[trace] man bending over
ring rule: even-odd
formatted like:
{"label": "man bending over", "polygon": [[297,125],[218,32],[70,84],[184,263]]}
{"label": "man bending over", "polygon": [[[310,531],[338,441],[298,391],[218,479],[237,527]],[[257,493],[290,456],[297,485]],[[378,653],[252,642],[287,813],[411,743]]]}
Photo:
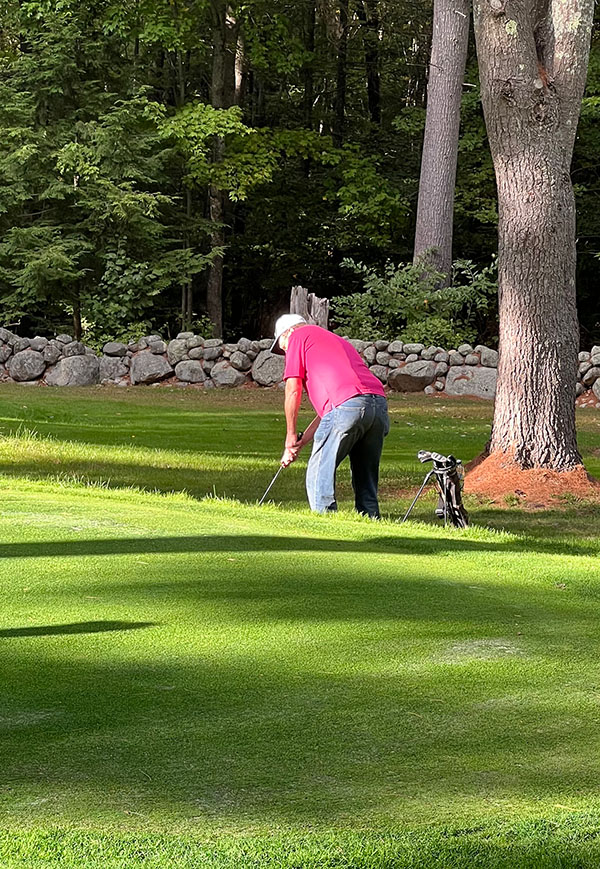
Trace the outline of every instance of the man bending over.
{"label": "man bending over", "polygon": [[[300,450],[314,438],[313,447],[307,470],[306,486],[310,508],[319,513],[337,510],[335,487],[336,469],[345,457],[349,455],[356,510],[372,518],[379,518],[378,489],[379,467],[384,438],[390,432],[385,392],[382,384],[368,368],[356,350],[346,340],[323,328],[309,324],[299,315],[287,314],[277,320],[272,352],[285,353],[285,412],[287,431],[281,465],[286,467],[296,460]],[[317,414],[299,441],[295,432],[304,387]]]}

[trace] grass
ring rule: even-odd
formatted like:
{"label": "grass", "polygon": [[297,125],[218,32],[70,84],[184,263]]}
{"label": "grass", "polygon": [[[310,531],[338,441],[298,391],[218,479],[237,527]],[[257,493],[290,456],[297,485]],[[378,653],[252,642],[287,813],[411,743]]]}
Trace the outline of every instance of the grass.
{"label": "grass", "polygon": [[[0,616],[0,867],[57,867],[315,867],[596,867],[600,861],[598,606],[598,505],[565,502],[564,510],[537,512],[471,501],[473,527],[462,533],[434,525],[431,497],[419,504],[416,523],[397,524],[423,471],[414,457],[420,447],[451,451],[467,461],[483,447],[492,409],[483,403],[396,398],[382,475],[384,522],[372,523],[344,509],[337,516],[313,517],[304,506],[302,464],[291,467],[276,482],[277,505],[255,506],[277,467],[282,438],[281,393],[204,393],[160,389],[67,391],[2,387],[0,391],[0,593],[3,604]],[[600,460],[595,452],[600,415],[589,411],[580,417],[580,440],[589,471],[600,474]],[[347,471],[339,487],[347,505],[350,494]]]}

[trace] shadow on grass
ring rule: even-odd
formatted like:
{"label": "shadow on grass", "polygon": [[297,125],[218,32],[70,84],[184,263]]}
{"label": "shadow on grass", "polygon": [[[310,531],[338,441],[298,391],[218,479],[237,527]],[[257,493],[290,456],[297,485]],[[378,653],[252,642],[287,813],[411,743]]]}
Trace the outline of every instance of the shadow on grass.
{"label": "shadow on grass", "polygon": [[10,628],[0,629],[0,638],[29,637],[76,634],[83,634],[135,630],[157,626],[155,622],[100,621],[88,621],[75,623],[40,626],[32,626],[17,628]]}
{"label": "shadow on grass", "polygon": [[[210,494],[251,503],[257,503],[273,477],[270,469],[212,469],[148,467],[144,465],[83,461],[52,465],[30,462],[0,462],[0,472],[4,477],[25,478],[35,481],[43,481],[61,476],[100,484],[108,489],[118,489],[131,486],[164,493],[183,492],[199,500]],[[587,502],[565,504],[561,509],[527,510],[520,507],[492,506],[467,498],[467,505],[472,523],[536,537],[556,538],[562,536],[583,537],[592,535],[600,517],[600,505]],[[398,520],[403,517],[422,480],[420,472],[395,469],[391,478],[384,465],[380,499],[382,512],[389,519]],[[299,465],[280,476],[268,497],[268,501],[294,507],[305,505],[304,466]],[[434,513],[437,497],[433,490],[427,490],[418,502],[410,518],[440,527]],[[338,497],[342,506],[353,505],[348,466],[342,466],[338,475]],[[402,491],[402,497],[395,498],[390,495],[396,490]]]}
{"label": "shadow on grass", "polygon": [[600,521],[600,503],[581,502],[576,504],[566,502],[562,509],[551,508],[543,510],[529,510],[519,507],[509,508],[495,507],[473,504],[469,501],[468,508],[471,515],[476,517],[478,524],[499,530],[506,529],[512,532],[542,537],[548,539],[571,536],[573,538],[597,537],[597,531]]}
{"label": "shadow on grass", "polygon": [[[0,758],[3,823],[25,819],[29,825],[62,819],[73,825],[137,823],[145,813],[160,822],[219,829],[283,823],[371,826],[422,822],[423,817],[464,817],[497,802],[497,813],[517,800],[547,805],[561,792],[594,799],[600,770],[597,748],[597,602],[546,587],[510,587],[492,579],[485,590],[449,580],[453,572],[421,574],[418,558],[400,576],[389,563],[370,570],[370,559],[331,559],[331,567],[318,561],[318,547],[392,546],[399,542],[385,538],[363,541],[276,538],[276,543],[306,550],[306,558],[261,558],[272,538],[230,536],[116,541],[137,548],[157,544],[159,552],[204,552],[234,546],[259,554],[249,566],[205,564],[201,558],[147,565],[129,580],[112,567],[103,576],[94,562],[89,570],[114,596],[114,604],[162,624],[146,634],[109,633],[95,637],[69,636],[45,644],[41,637],[0,645]],[[75,541],[84,553],[97,545],[114,548],[115,541]],[[464,543],[476,545],[477,541],[403,541],[405,546]],[[56,546],[68,552],[70,542],[36,544],[39,556]]]}
{"label": "shadow on grass", "polygon": [[[134,487],[166,493],[184,492],[199,500],[209,494],[251,502],[258,501],[264,492],[277,469],[278,463],[275,457],[272,469],[214,469],[149,467],[142,464],[111,463],[99,461],[62,462],[50,466],[45,462],[0,462],[0,473],[3,477],[24,478],[34,481],[43,481],[59,477],[99,484],[108,489]],[[304,467],[300,465],[292,471],[280,476],[268,499],[296,504],[307,502],[304,487]],[[223,455],[223,461],[227,462],[227,454]]]}
{"label": "shadow on grass", "polygon": [[[81,647],[71,646],[72,661],[14,654],[2,667],[2,739],[0,757],[4,790],[19,789],[14,812],[26,811],[29,824],[44,808],[45,797],[61,797],[51,808],[73,823],[91,823],[99,812],[103,823],[128,813],[223,826],[285,823],[369,825],[369,819],[415,823],[423,811],[465,814],[490,801],[543,800],[559,792],[595,795],[598,781],[597,727],[587,703],[573,727],[574,706],[560,691],[564,674],[559,664],[553,674],[557,692],[551,704],[540,702],[529,683],[536,664],[507,666],[505,660],[477,669],[451,666],[415,670],[398,659],[398,647],[384,642],[375,672],[361,666],[364,654],[372,665],[368,644],[362,636],[353,656],[333,666],[327,648],[333,637],[310,640],[315,656],[310,662],[287,644],[271,655],[201,653],[173,663],[154,660],[91,662],[82,658]],[[3,825],[11,815],[11,802],[3,800]]]}
{"label": "shadow on grass", "polygon": [[597,554],[597,546],[592,543],[564,541],[549,543],[536,539],[491,542],[475,540],[461,536],[458,530],[454,539],[446,537],[377,537],[364,540],[353,540],[306,536],[246,535],[241,534],[158,537],[59,540],[0,543],[0,559],[19,558],[38,558],[144,554],[226,552],[326,552],[375,554],[422,555],[469,552],[540,553],[586,556]]}

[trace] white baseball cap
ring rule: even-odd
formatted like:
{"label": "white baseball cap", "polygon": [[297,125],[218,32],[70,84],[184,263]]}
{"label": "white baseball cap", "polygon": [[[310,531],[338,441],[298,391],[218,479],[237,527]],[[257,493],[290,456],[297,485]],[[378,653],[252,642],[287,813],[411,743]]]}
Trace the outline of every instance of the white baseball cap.
{"label": "white baseball cap", "polygon": [[279,338],[289,329],[294,326],[308,323],[301,315],[295,314],[285,314],[278,318],[275,325],[275,337],[270,349],[271,352],[278,352],[274,348],[278,347]]}

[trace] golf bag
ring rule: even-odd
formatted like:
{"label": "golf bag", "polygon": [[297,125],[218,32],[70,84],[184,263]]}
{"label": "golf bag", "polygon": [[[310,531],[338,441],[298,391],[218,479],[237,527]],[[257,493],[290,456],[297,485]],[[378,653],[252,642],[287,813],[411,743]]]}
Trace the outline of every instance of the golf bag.
{"label": "golf bag", "polygon": [[439,496],[435,512],[437,517],[444,520],[445,525],[449,522],[455,527],[464,528],[468,526],[468,515],[462,503],[461,493],[464,474],[461,461],[451,455],[445,456],[431,451],[419,450],[417,457],[421,463],[433,462],[433,469],[427,473],[422,485],[402,521],[406,521],[418,499],[428,482],[432,477]]}

